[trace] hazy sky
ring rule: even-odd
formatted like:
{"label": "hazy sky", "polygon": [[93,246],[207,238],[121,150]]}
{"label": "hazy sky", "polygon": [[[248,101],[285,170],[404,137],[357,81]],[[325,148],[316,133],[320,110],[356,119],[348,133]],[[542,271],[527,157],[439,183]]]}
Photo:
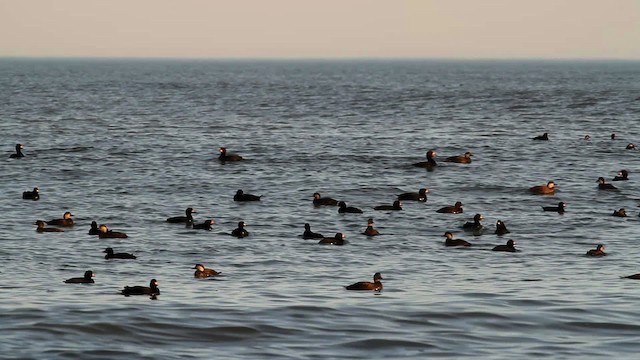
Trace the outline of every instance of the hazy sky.
{"label": "hazy sky", "polygon": [[595,58],[640,59],[640,0],[320,0],[0,0],[0,56],[184,57],[191,58],[459,58]]}

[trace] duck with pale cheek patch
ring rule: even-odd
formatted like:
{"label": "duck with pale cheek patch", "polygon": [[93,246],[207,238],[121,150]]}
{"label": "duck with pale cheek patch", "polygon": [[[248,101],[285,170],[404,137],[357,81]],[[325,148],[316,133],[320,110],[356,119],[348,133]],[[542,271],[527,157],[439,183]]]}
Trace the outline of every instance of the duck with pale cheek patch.
{"label": "duck with pale cheek patch", "polygon": [[219,150],[220,155],[219,156],[219,160],[223,162],[230,161],[240,161],[244,160],[242,156],[238,155],[239,154],[228,153],[226,148],[224,147],[220,147]]}
{"label": "duck with pale cheek patch", "polygon": [[599,190],[611,190],[615,191],[618,190],[614,185],[607,183],[603,177],[599,177],[597,181]]}
{"label": "duck with pale cheek patch", "polygon": [[438,155],[437,154],[435,150],[428,150],[426,154],[427,161],[417,162],[419,163],[414,163],[413,166],[418,167],[425,168],[428,170],[433,170],[437,165],[437,164],[434,158]]}
{"label": "duck with pale cheek patch", "polygon": [[218,275],[221,273],[212,269],[204,267],[204,265],[200,264],[196,264],[193,269],[196,269],[194,273],[194,277],[197,278],[204,278]]}
{"label": "duck with pale cheek patch", "polygon": [[63,219],[55,219],[48,221],[46,221],[46,224],[64,227],[70,227],[74,225],[74,221],[73,221],[71,212],[66,211],[63,215]]}
{"label": "duck with pale cheek patch", "polygon": [[604,245],[600,244],[598,245],[597,245],[596,249],[592,249],[588,250],[586,254],[587,256],[596,257],[606,256],[605,249]]}
{"label": "duck with pale cheek patch", "polygon": [[374,228],[374,220],[371,218],[369,218],[367,222],[367,227],[363,232],[364,235],[369,236],[376,236],[380,234],[379,231]]}
{"label": "duck with pale cheek patch", "polygon": [[509,233],[510,233],[503,221],[499,220],[497,220],[496,223],[496,229],[495,234],[500,235],[498,236],[503,235]]}
{"label": "duck with pale cheek patch", "polygon": [[445,242],[445,246],[455,247],[456,246],[461,246],[468,247],[472,245],[472,244],[467,241],[463,239],[453,239],[453,234],[450,232],[445,232],[443,236],[446,237]]}
{"label": "duck with pale cheek patch", "polygon": [[362,290],[379,291],[383,289],[383,286],[380,280],[383,279],[380,273],[378,272],[373,275],[373,282],[357,282],[353,284],[346,286],[345,289],[350,290]]}
{"label": "duck with pale cheek patch", "polygon": [[545,185],[540,185],[534,186],[529,188],[529,191],[534,194],[543,195],[547,195],[554,194],[556,189],[556,185],[554,181],[550,181]]}
{"label": "duck with pale cheek patch", "polygon": [[98,227],[99,231],[99,235],[98,233],[99,238],[128,238],[128,237],[127,233],[110,230],[108,228],[105,224],[102,224]]}
{"label": "duck with pale cheek patch", "polygon": [[330,206],[334,206],[338,205],[338,201],[330,197],[321,197],[321,194],[317,192],[316,191],[313,195],[313,204],[316,206],[324,206],[322,205]]}
{"label": "duck with pale cheek patch", "polygon": [[616,217],[627,217],[626,210],[623,208],[618,209],[620,210],[614,210],[612,215]]}
{"label": "duck with pale cheek patch", "polygon": [[613,181],[625,181],[629,180],[628,177],[628,171],[622,168],[612,180]]}
{"label": "duck with pale cheek patch", "polygon": [[465,152],[464,154],[455,156],[448,157],[443,160],[446,162],[450,162],[464,164],[468,164],[472,162],[471,156],[472,157],[473,156],[471,152]]}

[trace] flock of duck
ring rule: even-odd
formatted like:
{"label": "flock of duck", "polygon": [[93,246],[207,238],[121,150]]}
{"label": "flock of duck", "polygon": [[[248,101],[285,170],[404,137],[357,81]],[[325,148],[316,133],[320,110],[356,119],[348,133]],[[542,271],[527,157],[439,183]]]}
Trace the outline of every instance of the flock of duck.
{"label": "flock of duck", "polygon": [[[390,211],[402,211],[402,201],[427,202],[428,188],[422,188],[415,192],[400,193],[392,204],[376,205],[373,210]],[[64,232],[64,228],[75,226],[71,212],[65,212],[62,218],[47,221],[35,220],[36,231],[40,233],[51,232]],[[200,223],[194,223],[193,213],[198,213],[190,207],[185,210],[185,215],[166,218],[166,222],[185,224],[193,229],[212,230],[214,219],[207,219]],[[338,206],[338,213],[364,213],[361,209],[347,205],[345,201],[339,201],[330,197],[324,197],[318,192],[314,192],[312,201],[314,206]],[[330,238],[312,231],[310,223],[305,223],[302,238],[318,240],[318,244],[327,245],[343,245],[347,243],[345,235],[339,232]],[[148,295],[154,298],[160,294],[157,279],[151,279],[148,286],[126,286],[119,292],[125,296],[134,295]],[[110,230],[106,224],[98,224],[93,220],[88,235],[96,235],[100,238],[128,238],[126,233]],[[383,289],[381,272],[375,272],[372,282],[364,281],[354,283],[344,287],[348,290],[368,290],[379,291]],[[554,181],[549,181],[545,184],[529,187],[529,193],[539,195],[555,194],[556,186]],[[471,243],[463,239],[455,239],[451,230],[443,233],[444,245],[448,247],[470,247]],[[417,162],[412,165],[432,171],[437,165],[435,149],[426,152],[426,161]],[[465,223],[462,228],[467,231],[478,232],[483,231],[484,227],[481,222],[484,218],[482,214],[475,214],[472,222]],[[195,264],[194,278],[205,278],[222,274],[201,264]],[[223,163],[244,161],[243,157],[237,154],[228,153],[226,148],[220,147],[218,160]],[[472,152],[467,152],[461,155],[447,157],[442,161],[461,164],[468,164],[472,162]],[[64,283],[94,283],[95,272],[87,270],[82,277],[76,277],[65,280]],[[240,188],[232,199],[239,202],[261,201],[261,196],[245,193]],[[109,247],[104,250],[105,259],[136,259],[135,255],[128,253],[117,253]],[[439,208],[436,212],[454,214],[463,213],[463,204],[459,201],[452,205]],[[517,252],[516,243],[512,238],[504,244],[496,245],[492,251]],[[246,223],[241,220],[230,235],[239,238],[249,237],[249,232],[245,229]],[[362,234],[371,237],[381,234],[374,227],[374,220],[370,217]],[[40,197],[39,187],[32,190],[23,192],[22,199],[38,201]],[[617,191],[616,187],[601,177],[597,180],[599,190]],[[604,244],[598,244],[595,249],[588,250],[586,256],[606,256]],[[562,200],[557,206],[542,206],[543,211],[564,213],[566,205]],[[510,233],[503,220],[497,220],[495,232],[499,236]],[[23,144],[16,144],[15,151],[9,158],[24,158]],[[628,181],[628,171],[623,169],[611,180],[616,181]],[[627,217],[625,208],[613,211],[613,216]],[[539,141],[549,141],[549,134],[545,133],[532,139]],[[640,274],[634,274],[623,278],[640,279]],[[631,143],[625,147],[629,150],[635,150],[636,146]],[[615,134],[611,134],[611,139],[615,140]],[[589,140],[590,136],[586,135],[584,139]]]}

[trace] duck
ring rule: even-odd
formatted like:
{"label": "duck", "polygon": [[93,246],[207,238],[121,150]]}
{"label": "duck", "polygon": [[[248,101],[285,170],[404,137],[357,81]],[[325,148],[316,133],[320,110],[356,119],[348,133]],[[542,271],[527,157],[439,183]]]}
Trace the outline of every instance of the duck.
{"label": "duck", "polygon": [[90,235],[99,235],[100,231],[98,228],[97,222],[92,220],[90,229],[88,233]]}
{"label": "duck", "polygon": [[231,232],[231,235],[238,238],[243,238],[249,236],[249,232],[243,228],[247,225],[244,221],[240,221],[239,223],[238,221],[238,227]]}
{"label": "duck", "polygon": [[95,276],[94,272],[90,270],[85,271],[85,272],[83,277],[78,277],[70,278],[64,281],[64,283],[94,283],[93,277]]}
{"label": "duck", "polygon": [[322,234],[311,231],[310,225],[309,223],[305,223],[304,228],[305,226],[305,230],[302,236],[304,240],[305,239],[320,239],[325,237]]}
{"label": "duck", "polygon": [[484,219],[483,215],[478,213],[479,214],[475,214],[473,218],[473,222],[467,222],[463,225],[463,229],[472,230],[481,230],[484,226],[479,222]]}
{"label": "duck", "polygon": [[565,212],[565,209],[566,205],[563,201],[559,202],[557,206],[543,206],[543,211],[546,211],[557,212],[561,214]]}
{"label": "duck", "polygon": [[548,133],[545,132],[544,134],[537,136],[533,137],[533,140],[541,140],[545,141],[549,140]]}
{"label": "duck", "polygon": [[329,206],[334,206],[338,205],[338,201],[330,197],[325,197],[323,198],[319,192],[315,192],[313,195],[313,204],[316,206],[326,205]]}
{"label": "duck", "polygon": [[73,215],[72,213],[67,211],[63,214],[63,218],[61,219],[55,219],[48,221],[44,221],[49,225],[54,225],[64,227],[70,227],[74,225],[73,219],[71,218]]}
{"label": "duck", "polygon": [[347,290],[368,290],[379,291],[383,289],[383,286],[381,282],[382,278],[381,273],[377,272],[373,275],[373,282],[357,282],[353,284],[344,287]]}
{"label": "duck", "polygon": [[99,238],[128,238],[128,236],[126,233],[109,230],[106,224],[102,224],[98,227],[99,231],[99,235],[98,233]]}
{"label": "duck", "polygon": [[430,191],[426,188],[422,188],[415,192],[411,192],[403,193],[397,196],[398,201],[399,200],[414,201],[426,202],[427,200],[427,196],[426,194]]}
{"label": "duck", "polygon": [[465,240],[461,239],[453,239],[453,235],[451,232],[447,231],[448,232],[445,232],[443,236],[446,237],[445,242],[445,246],[452,246],[450,247],[459,246],[469,247],[472,244]]}
{"label": "duck", "polygon": [[196,269],[194,273],[194,277],[197,278],[204,278],[214,276],[221,274],[221,272],[218,272],[212,269],[208,268],[201,264],[196,264],[193,269]]}
{"label": "duck", "polygon": [[425,168],[428,170],[433,170],[437,165],[436,161],[434,159],[437,155],[436,151],[432,149],[428,151],[427,151],[426,155],[427,161],[417,162],[419,163],[414,163],[413,166],[418,167]]}
{"label": "duck", "polygon": [[399,200],[395,200],[392,205],[381,205],[374,207],[374,210],[386,210],[391,211],[402,210],[402,204]]}
{"label": "duck", "polygon": [[338,212],[341,213],[362,213],[364,212],[360,209],[355,207],[349,206],[348,207],[344,201],[341,201],[338,203],[339,207]]}
{"label": "duck", "polygon": [[24,149],[24,146],[21,144],[16,144],[15,146],[15,150],[16,152],[10,155],[10,158],[21,158],[25,156],[22,152],[22,149]]}
{"label": "duck", "polygon": [[591,136],[588,134],[586,134],[583,139],[588,141],[589,140],[591,139]]}
{"label": "duck", "polygon": [[502,220],[497,220],[496,223],[496,227],[495,234],[500,235],[498,236],[503,235],[511,232],[506,228],[506,226]]}
{"label": "duck", "polygon": [[629,143],[626,147],[627,150],[637,150],[637,146],[635,144],[631,143]]}
{"label": "duck", "polygon": [[64,232],[64,230],[59,228],[45,227],[45,222],[41,220],[37,220],[34,224],[38,226],[37,227],[36,231],[40,233],[45,232]]}
{"label": "duck", "polygon": [[205,220],[203,223],[199,224],[194,224],[192,225],[192,229],[201,229],[211,231],[212,229],[212,224],[215,224],[215,221],[211,219],[207,219],[209,220]]}
{"label": "duck", "polygon": [[459,201],[452,206],[446,206],[439,209],[435,212],[442,213],[449,213],[456,214],[463,213],[463,204]]}
{"label": "duck", "polygon": [[136,259],[138,258],[134,255],[129,253],[114,253],[113,249],[109,247],[110,248],[106,248],[103,252],[107,254],[103,257],[106,259]]}
{"label": "duck", "polygon": [[606,256],[605,249],[604,245],[600,244],[598,244],[596,248],[597,249],[592,249],[588,250],[586,254],[587,256],[596,257]]}
{"label": "duck", "polygon": [[613,133],[610,135],[610,139],[612,140],[616,140],[616,135],[617,134]]}
{"label": "duck", "polygon": [[615,186],[609,183],[606,183],[605,179],[603,177],[599,177],[597,181],[599,190],[618,190]]}
{"label": "duck", "polygon": [[625,278],[639,280],[640,278],[640,273],[636,274],[635,274],[627,276],[623,276],[622,278]]}
{"label": "duck", "polygon": [[539,185],[529,188],[529,191],[534,194],[544,195],[553,194],[554,194],[556,189],[556,185],[554,181],[547,181],[549,182],[545,185]]}
{"label": "duck", "polygon": [[626,210],[623,208],[618,209],[620,210],[614,210],[612,215],[616,217],[627,217]]}
{"label": "duck", "polygon": [[343,245],[346,243],[345,236],[341,233],[336,233],[334,237],[330,238],[324,238],[319,241],[318,244],[327,245]]}
{"label": "duck", "polygon": [[227,149],[224,147],[220,147],[219,150],[220,154],[219,156],[219,160],[223,162],[230,161],[240,161],[244,160],[243,157],[237,154],[227,153]]}
{"label": "duck", "polygon": [[22,197],[22,199],[35,200],[33,201],[39,200],[40,197],[39,192],[39,188],[37,187],[33,187],[35,188],[31,191],[27,191],[23,192]]}
{"label": "duck", "polygon": [[629,180],[628,177],[628,171],[622,168],[612,180],[613,181],[625,181]]}
{"label": "duck", "polygon": [[193,218],[192,214],[198,212],[193,209],[193,208],[190,207],[185,210],[185,216],[182,216],[170,217],[166,219],[166,222],[173,223],[191,223],[193,222]]}
{"label": "duck", "polygon": [[373,227],[374,223],[374,220],[371,218],[370,217],[367,221],[367,228],[361,233],[367,236],[376,236],[380,234],[378,230],[377,230]]}
{"label": "duck", "polygon": [[471,156],[472,157],[473,156],[471,152],[465,152],[464,154],[455,156],[448,157],[443,160],[446,162],[451,162],[455,163],[468,164],[472,162]]}
{"label": "duck", "polygon": [[135,295],[159,295],[160,291],[158,287],[158,283],[156,279],[152,279],[150,282],[149,287],[143,286],[126,286],[121,290],[121,294],[126,296]]}
{"label": "duck", "polygon": [[234,201],[239,202],[256,201],[260,201],[260,200],[262,196],[258,196],[251,194],[246,194],[241,190],[237,190],[237,191],[233,198]]}
{"label": "duck", "polygon": [[514,245],[517,243],[511,239],[507,241],[506,245],[498,245],[493,248],[492,251],[514,252],[516,252],[517,251]]}

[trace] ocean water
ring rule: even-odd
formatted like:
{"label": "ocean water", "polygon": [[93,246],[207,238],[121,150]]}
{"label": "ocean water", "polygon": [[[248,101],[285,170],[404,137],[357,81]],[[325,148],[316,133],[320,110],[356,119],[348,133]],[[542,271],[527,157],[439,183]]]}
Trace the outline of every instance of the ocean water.
{"label": "ocean water", "polygon": [[[639,152],[624,148],[640,141],[640,62],[441,61],[237,61],[1,59],[0,64],[0,132],[4,154],[0,164],[0,358],[41,359],[183,358],[266,359],[476,358],[491,359],[554,358],[635,358],[640,350],[640,282],[619,277],[640,272]],[[429,187],[427,203],[404,202],[402,212],[374,211],[373,206],[391,203],[399,193]],[[60,218],[65,211],[73,212],[76,225],[62,233],[36,233],[34,220]],[[181,215],[188,206],[197,209],[196,223],[211,217],[216,222],[211,232],[164,222],[167,217]],[[328,237],[342,231],[349,242],[344,246],[323,246],[300,237],[305,222]],[[338,214],[337,207],[313,207],[314,191],[364,209],[364,214]],[[157,278],[162,293],[156,298],[119,295],[124,285],[145,285]],[[128,239],[102,239],[86,234],[92,220],[128,234]],[[383,273],[383,291],[345,291],[344,285],[370,280],[374,272]],[[615,183],[619,192],[598,191],[596,178],[612,179],[621,168],[630,171],[630,181]],[[479,235],[461,230],[476,212],[484,215],[485,231]],[[470,248],[448,248],[443,245],[445,230],[474,243]],[[222,276],[195,280],[192,267],[198,262],[222,272]],[[553,196],[531,195],[527,188],[554,180],[559,188]],[[245,157],[243,162],[222,164],[216,159],[221,145]],[[435,148],[439,164],[433,172],[412,166]],[[104,260],[105,247],[138,255],[138,260]],[[237,189],[264,196],[259,203],[237,203],[232,200]],[[80,276],[89,269],[96,273],[95,284],[63,284],[64,279]],[[465,205],[463,214],[439,214],[435,210],[460,200]],[[472,151],[472,164],[444,163],[442,158]],[[247,222],[251,236],[240,240],[229,235],[239,221]],[[371,216],[382,235],[371,239],[361,234]],[[513,238],[520,253],[504,253],[489,251]],[[42,195],[40,201],[21,200],[21,193],[38,186]],[[603,243],[609,256],[590,259],[585,252]],[[565,215],[541,211],[561,201],[568,203]],[[496,220],[502,219],[512,233],[500,237],[494,234]],[[24,159],[9,159],[16,143],[24,143]],[[618,208],[627,208],[628,218],[610,216]],[[531,140],[548,131],[550,142]]]}

